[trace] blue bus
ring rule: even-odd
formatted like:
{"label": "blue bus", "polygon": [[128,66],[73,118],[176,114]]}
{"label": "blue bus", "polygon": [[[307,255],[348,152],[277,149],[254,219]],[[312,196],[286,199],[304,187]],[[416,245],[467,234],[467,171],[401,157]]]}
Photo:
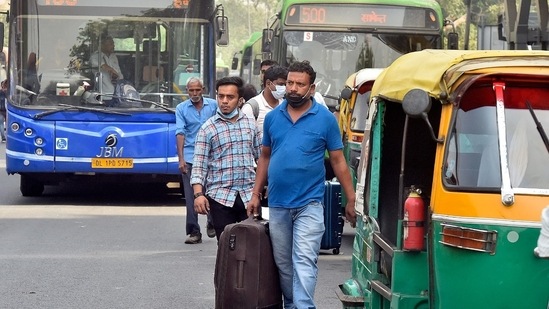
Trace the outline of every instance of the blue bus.
{"label": "blue bus", "polygon": [[[228,44],[228,22],[222,6],[215,4],[215,0],[12,0],[9,11],[9,66],[8,70],[6,168],[7,174],[20,174],[20,189],[23,196],[41,196],[45,186],[73,180],[99,182],[132,182],[165,184],[179,179],[175,132],[175,106],[187,97],[185,86],[189,77],[196,76],[204,80],[206,96],[214,97],[216,72],[215,58],[215,45],[224,46]],[[92,60],[98,55],[104,40],[111,38],[126,88],[135,90],[130,98],[123,98],[123,92],[106,93],[102,86],[104,75],[99,73]]]}

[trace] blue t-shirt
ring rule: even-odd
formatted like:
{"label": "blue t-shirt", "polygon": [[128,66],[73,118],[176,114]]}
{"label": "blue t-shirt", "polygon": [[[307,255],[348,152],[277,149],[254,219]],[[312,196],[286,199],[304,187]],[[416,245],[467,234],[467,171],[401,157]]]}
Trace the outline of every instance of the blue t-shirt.
{"label": "blue t-shirt", "polygon": [[312,201],[322,202],[325,188],[325,177],[324,156],[326,150],[331,151],[344,148],[337,122],[334,116],[329,110],[318,104],[313,100],[313,106],[294,123],[287,111],[287,102],[283,101],[279,106],[266,115],[264,126],[263,145],[271,148],[271,154],[268,172],[269,207],[296,208],[304,206]]}
{"label": "blue t-shirt", "polygon": [[185,161],[192,164],[193,160],[195,143],[195,139],[198,132],[203,123],[211,117],[216,114],[217,106],[217,101],[213,99],[203,97],[203,108],[199,111],[195,108],[190,99],[184,101],[176,106],[176,130],[175,135],[182,134],[186,137],[185,138],[183,153]]}

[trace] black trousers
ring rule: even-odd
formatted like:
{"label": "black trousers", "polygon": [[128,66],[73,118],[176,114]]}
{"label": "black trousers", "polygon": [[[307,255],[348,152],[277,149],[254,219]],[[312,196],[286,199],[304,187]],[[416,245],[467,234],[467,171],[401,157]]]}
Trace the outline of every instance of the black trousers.
{"label": "black trousers", "polygon": [[247,219],[247,214],[245,206],[239,194],[238,193],[233,207],[228,207],[221,204],[209,197],[208,198],[209,203],[210,207],[210,213],[213,225],[216,232],[216,236],[217,240],[218,240],[226,225],[236,223]]}

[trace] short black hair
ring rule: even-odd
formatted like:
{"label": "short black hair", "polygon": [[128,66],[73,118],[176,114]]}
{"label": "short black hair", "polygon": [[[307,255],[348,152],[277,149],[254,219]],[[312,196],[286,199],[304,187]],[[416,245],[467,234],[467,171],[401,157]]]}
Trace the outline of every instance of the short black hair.
{"label": "short black hair", "polygon": [[278,62],[274,60],[270,59],[265,59],[267,60],[263,60],[260,64],[260,67],[267,66],[279,65],[278,64]]}
{"label": "short black hair", "polygon": [[270,80],[273,81],[279,78],[286,79],[288,74],[288,69],[285,67],[278,65],[274,65],[265,71],[262,82],[265,87],[266,81],[266,80]]}
{"label": "short black hair", "polygon": [[306,60],[300,62],[299,61],[291,63],[289,67],[288,68],[288,72],[297,72],[309,74],[310,84],[313,84],[316,78],[316,73],[310,64],[310,62]]}
{"label": "short black hair", "polygon": [[256,87],[252,84],[250,83],[246,83],[243,87],[243,97],[245,101],[247,101],[254,97],[258,94]]}
{"label": "short black hair", "polygon": [[243,97],[244,91],[244,83],[242,79],[240,77],[236,76],[229,76],[221,78],[216,82],[216,90],[217,92],[220,86],[229,85],[234,85],[238,88],[238,92],[239,98]]}

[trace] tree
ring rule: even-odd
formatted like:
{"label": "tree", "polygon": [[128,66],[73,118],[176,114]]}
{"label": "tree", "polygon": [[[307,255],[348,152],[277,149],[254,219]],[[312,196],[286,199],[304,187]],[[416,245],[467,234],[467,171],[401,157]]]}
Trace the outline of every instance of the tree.
{"label": "tree", "polygon": [[219,3],[224,5],[225,10],[225,14],[229,19],[229,29],[230,41],[228,47],[218,48],[218,58],[222,58],[225,63],[230,63],[234,54],[238,52],[249,38],[253,32],[260,31],[267,27],[269,18],[274,16],[278,4],[278,0],[220,0]]}
{"label": "tree", "polygon": [[477,26],[490,25],[496,25],[498,15],[503,13],[503,5],[500,0],[465,0],[461,1],[449,0],[437,0],[440,4],[443,10],[444,15],[448,20],[452,21],[460,38],[460,42],[459,46],[463,48],[464,44],[466,25],[466,21],[467,5],[470,1],[471,8],[469,41],[469,49],[476,49],[477,35]]}

